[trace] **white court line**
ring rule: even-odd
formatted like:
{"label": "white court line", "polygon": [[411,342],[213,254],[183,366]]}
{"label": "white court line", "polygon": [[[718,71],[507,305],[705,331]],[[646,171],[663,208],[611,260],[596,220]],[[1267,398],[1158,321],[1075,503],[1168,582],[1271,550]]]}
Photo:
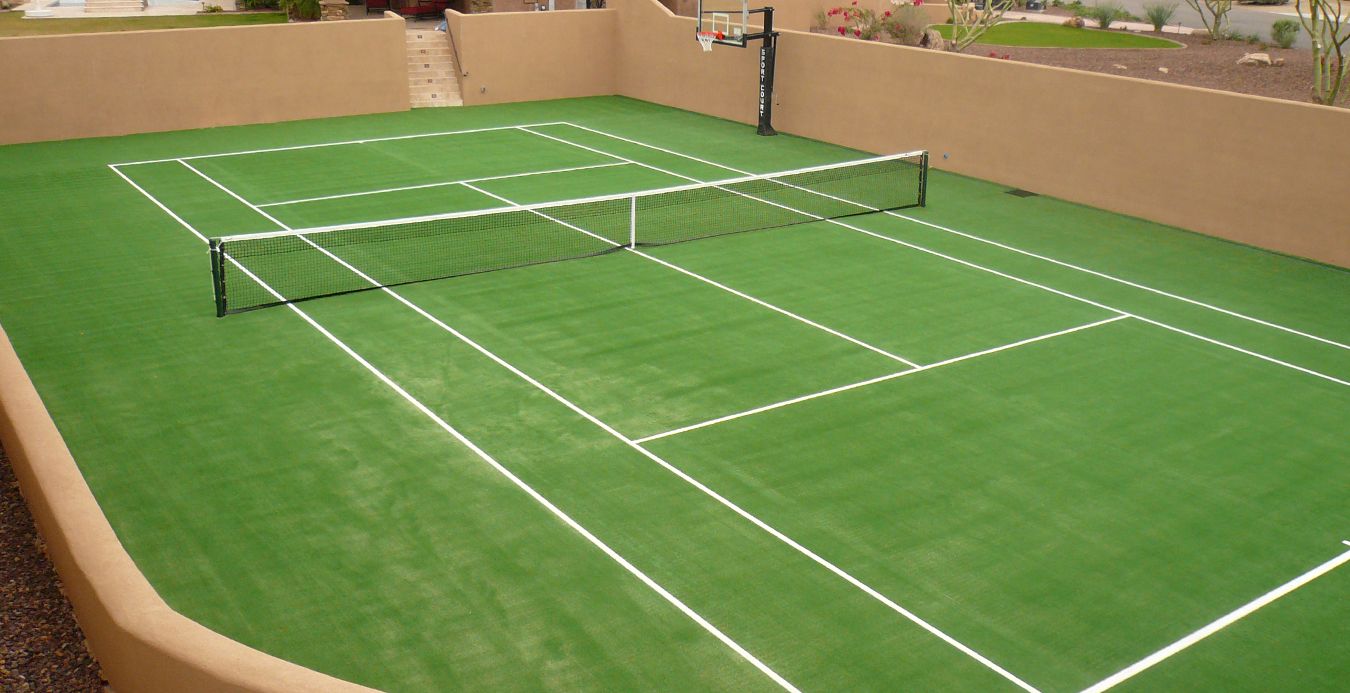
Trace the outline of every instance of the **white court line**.
{"label": "white court line", "polygon": [[641,444],[722,423],[758,414],[796,404],[871,385],[896,379],[913,374],[1034,343],[1129,318],[1125,315],[1117,315],[1106,319],[1034,337],[918,367],[809,394],[701,422],[638,439],[633,442]]}
{"label": "white court line", "polygon": [[[1101,693],[1127,680],[1220,631],[1252,613],[1350,561],[1350,550],[1346,550],[1337,556],[1274,589],[1138,662],[1084,690],[1083,693]],[[1350,547],[1350,541],[1341,542]]]}
{"label": "white court line", "polygon": [[[842,569],[744,509],[636,442],[515,366],[388,287],[378,287],[384,292],[445,331],[620,441],[743,518],[934,636],[1026,691],[1037,693],[1037,689],[986,657],[949,635]],[[376,287],[380,283],[323,248],[318,248],[323,252]]]}
{"label": "white court line", "polygon": [[[532,213],[571,229],[592,237],[693,278],[746,300],[883,356],[912,367],[918,367],[917,363],[816,322],[780,307],[709,278],[632,248],[597,235],[585,229],[548,215],[536,209],[529,209]],[[466,183],[466,187],[511,205],[517,204],[506,198]]]}
{"label": "white court line", "polygon": [[[991,660],[960,642],[807,548],[646,449],[604,422],[511,364],[387,286],[381,286],[379,282],[327,249],[300,234],[301,239],[361,278],[484,355],[621,441],[768,533],[922,628],[1026,691],[1033,692],[1037,690]],[[244,204],[281,226],[286,226],[185,162],[179,162]],[[514,206],[518,204],[468,184],[472,188]],[[584,229],[576,229],[583,233],[613,243]],[[232,265],[241,266],[231,258]],[[281,300],[286,300],[274,293]]]}
{"label": "white court line", "polygon": [[[931,228],[992,245],[1007,250],[1123,284],[1251,322],[1337,347],[1350,350],[1350,345],[1210,304],[1135,282],[1005,244],[889,210],[886,214],[911,221]],[[740,174],[750,175],[746,171],[679,152],[569,122],[561,124],[666,153]],[[523,127],[545,127],[541,126],[518,126]]]}
{"label": "white court line", "polygon": [[883,213],[942,231],[964,237],[1027,256],[1163,296],[1288,333],[1344,349],[1350,350],[1350,345],[1210,304],[1094,270],[964,232],[921,219],[893,211],[887,211]]}
{"label": "white court line", "polygon": [[[183,160],[176,160],[183,166],[216,187],[270,221],[286,230],[292,230],[290,227],[245,199],[231,190]],[[231,263],[238,266],[238,263]]]}
{"label": "white court line", "polygon": [[[472,452],[536,502],[654,592],[785,690],[800,693],[797,688],[669,591],[630,562],[620,554],[460,432],[309,315],[293,303],[285,303],[288,308],[453,438]],[[109,165],[114,171],[154,204],[203,242],[209,242],[206,237],[121,172],[115,165]],[[225,256],[229,261],[279,300],[285,302],[286,298],[231,257]],[[237,199],[243,199],[221,187]]]}
{"label": "white court line", "polygon": [[630,165],[625,162],[613,162],[607,163],[527,172],[432,183],[388,188],[289,200],[261,204],[257,207],[270,207],[382,194],[404,191],[453,186],[468,183],[473,183],[552,174]]}
{"label": "white court line", "polygon": [[[912,243],[846,223],[837,219],[829,219],[744,193],[728,190],[732,193],[791,211],[864,234],[881,240],[909,248],[981,271],[1122,315],[1218,346],[1344,386],[1350,387],[1350,382],[1339,378],[1202,335],[1080,296],[943,253]],[[633,160],[579,143],[570,143],[579,148],[608,155],[649,169],[689,180],[697,180],[692,177]],[[566,139],[528,130],[526,126],[521,126],[522,130],[561,142],[568,143]],[[600,134],[607,134],[582,126],[572,126]],[[616,139],[642,144],[625,138],[610,135]],[[648,145],[643,145],[662,151],[671,151]],[[711,164],[695,157],[686,157],[694,160]],[[722,166],[728,170],[737,171],[730,167]]]}
{"label": "white court line", "polygon": [[[676,186],[602,195],[583,198],[575,198],[497,208],[465,210],[412,217],[388,218],[370,221],[305,228],[301,230],[308,236],[337,231],[369,228],[372,223],[389,224],[406,224],[486,216],[497,213],[527,211],[534,209],[570,208],[583,203],[596,203],[620,201],[630,202],[635,198],[643,198],[693,190],[705,190],[711,186],[723,186],[754,182],[761,182],[785,173],[741,177],[710,182],[697,181]],[[908,153],[848,162],[801,168],[787,173],[796,174],[837,170],[861,165],[907,158],[914,154]],[[217,239],[223,242],[274,237],[293,234],[282,229],[270,232],[227,235]],[[619,157],[602,152],[608,158],[618,161]],[[562,140],[558,140],[574,147],[581,146]]]}
{"label": "white court line", "polygon": [[[520,126],[497,126],[481,128],[395,136],[289,146],[219,153],[117,163],[108,165],[113,167],[175,162],[175,161],[230,157],[255,154],[371,143],[379,142],[467,134],[515,129]],[[529,124],[537,127],[561,125],[567,125],[563,122],[545,122]]]}

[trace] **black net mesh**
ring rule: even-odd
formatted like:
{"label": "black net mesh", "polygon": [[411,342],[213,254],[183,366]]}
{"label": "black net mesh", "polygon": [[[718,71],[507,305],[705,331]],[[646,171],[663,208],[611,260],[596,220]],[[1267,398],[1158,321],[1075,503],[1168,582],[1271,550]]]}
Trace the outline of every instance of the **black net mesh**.
{"label": "black net mesh", "polygon": [[221,315],[294,301],[535,264],[587,257],[622,249],[635,237],[638,245],[658,245],[923,205],[926,156],[917,154],[628,195],[374,224],[224,238],[212,242],[217,311]]}

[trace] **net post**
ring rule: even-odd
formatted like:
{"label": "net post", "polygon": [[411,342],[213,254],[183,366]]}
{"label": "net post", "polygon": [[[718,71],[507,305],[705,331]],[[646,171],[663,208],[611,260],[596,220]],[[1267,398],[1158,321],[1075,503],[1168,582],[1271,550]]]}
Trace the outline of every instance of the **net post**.
{"label": "net post", "polygon": [[216,307],[216,317],[223,317],[226,313],[226,303],[222,257],[221,243],[219,239],[213,238],[209,241],[212,275],[213,289]]}
{"label": "net post", "polygon": [[921,156],[918,205],[920,207],[926,207],[926,196],[929,168],[929,153],[925,150]]}
{"label": "net post", "polygon": [[629,248],[636,248],[637,238],[637,229],[636,225],[637,213],[637,196],[635,195],[630,198],[630,237]]}

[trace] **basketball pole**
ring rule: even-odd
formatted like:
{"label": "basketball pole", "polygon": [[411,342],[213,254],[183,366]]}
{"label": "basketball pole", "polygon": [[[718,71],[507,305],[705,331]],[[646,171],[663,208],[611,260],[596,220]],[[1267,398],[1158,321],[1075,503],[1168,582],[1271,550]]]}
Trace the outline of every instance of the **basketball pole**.
{"label": "basketball pole", "polygon": [[773,28],[773,7],[766,7],[749,11],[751,14],[760,13],[764,15],[763,30],[759,33],[745,36],[745,40],[761,40],[759,67],[759,119],[757,134],[763,136],[772,136],[778,134],[772,125],[773,90],[776,55],[776,44],[779,34]]}
{"label": "basketball pole", "polygon": [[[757,134],[763,136],[772,136],[778,134],[772,125],[773,91],[776,57],[776,46],[779,33],[774,30],[773,19],[774,7],[742,10],[742,28],[751,14],[763,14],[762,30],[753,34],[735,33],[734,37],[723,37],[723,33],[717,30],[717,19],[722,16],[727,23],[727,33],[733,33],[725,13],[704,10],[703,0],[698,1],[698,23],[696,31],[701,43],[706,41],[703,50],[708,51],[714,42],[746,49],[749,41],[760,40],[758,121]],[[704,15],[713,14],[712,27],[704,27]],[[742,0],[743,9],[748,5],[748,0]]]}

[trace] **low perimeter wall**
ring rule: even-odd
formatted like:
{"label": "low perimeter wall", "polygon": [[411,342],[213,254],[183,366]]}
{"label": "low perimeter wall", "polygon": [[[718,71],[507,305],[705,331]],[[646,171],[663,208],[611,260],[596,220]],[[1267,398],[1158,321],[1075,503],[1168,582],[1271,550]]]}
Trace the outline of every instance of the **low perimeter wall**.
{"label": "low perimeter wall", "polygon": [[[1350,198],[1345,179],[1350,153],[1350,111],[1139,80],[785,31],[779,45],[775,123],[783,131],[879,153],[928,148],[940,168],[1350,268]],[[409,108],[402,19],[0,40],[0,65],[23,66],[0,74],[0,144],[400,110]],[[368,691],[274,658],[219,635],[169,609],[139,572],[107,522],[4,334],[0,330],[0,436],[79,620],[109,681],[120,691]],[[608,10],[466,15],[447,11],[467,104],[618,94],[748,123],[756,118],[757,51],[720,47],[704,56],[693,38],[693,19],[675,16],[655,0],[610,0]]]}
{"label": "low perimeter wall", "polygon": [[113,135],[407,110],[410,104],[403,19],[387,18],[374,20],[7,38],[0,41],[0,124],[0,144]]}
{"label": "low perimeter wall", "polygon": [[612,95],[616,92],[615,9],[470,14],[447,10],[445,16],[461,73],[461,94],[465,105],[473,105],[587,96]]}
{"label": "low perimeter wall", "polygon": [[[1350,267],[1350,196],[1346,181],[1350,150],[1350,109],[1333,108],[1120,77],[789,31],[780,38],[776,77],[775,126],[782,131],[878,153],[928,148],[939,168],[1335,265]],[[705,57],[691,36],[694,20],[675,16],[655,0],[609,0],[619,11],[618,94],[749,123],[756,119],[757,50],[717,49]],[[727,89],[706,89],[707,84],[728,84]]]}
{"label": "low perimeter wall", "polygon": [[157,594],[127,554],[103,514],[4,333],[0,329],[0,437],[27,502],[93,654],[114,690],[124,693],[150,691],[206,693],[248,691],[357,693],[369,690],[264,654],[216,633],[172,610]]}

